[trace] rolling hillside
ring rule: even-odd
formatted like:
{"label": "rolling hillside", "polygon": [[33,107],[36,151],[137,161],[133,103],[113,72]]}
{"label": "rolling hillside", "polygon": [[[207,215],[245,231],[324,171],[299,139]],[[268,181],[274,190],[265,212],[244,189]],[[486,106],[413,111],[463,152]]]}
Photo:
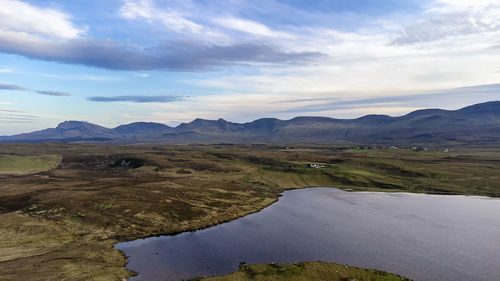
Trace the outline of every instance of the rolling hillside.
{"label": "rolling hillside", "polygon": [[423,144],[429,145],[452,144],[500,144],[500,100],[474,105],[453,111],[437,109],[427,109],[415,111],[403,116],[395,117],[384,115],[369,115],[355,119],[337,119],[325,117],[297,117],[290,120],[281,120],[273,118],[265,118],[246,123],[234,123],[222,119],[214,120],[196,119],[189,123],[183,123],[174,128],[160,123],[140,122],[122,125],[112,129],[85,122],[73,121],[66,121],[53,128],[19,135],[0,137],[0,142],[97,142],[120,143],[279,143],[286,144],[301,143],[346,144],[414,145]]}

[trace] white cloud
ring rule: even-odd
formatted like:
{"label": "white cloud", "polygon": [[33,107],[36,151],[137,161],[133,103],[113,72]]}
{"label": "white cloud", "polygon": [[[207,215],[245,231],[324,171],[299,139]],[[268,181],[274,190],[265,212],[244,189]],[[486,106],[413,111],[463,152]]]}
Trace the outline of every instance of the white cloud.
{"label": "white cloud", "polygon": [[[81,35],[85,34],[87,27],[81,28],[75,26],[70,20],[70,16],[58,10],[50,8],[41,8],[16,0],[0,0],[0,49],[5,53],[13,53],[22,55],[28,52],[38,53],[43,52],[47,55],[61,54],[61,46],[69,42],[81,39]],[[12,69],[0,69],[1,73],[12,72]]]}
{"label": "white cloud", "polygon": [[[316,65],[260,69],[258,74],[245,75],[239,74],[222,75],[214,79],[197,79],[184,82],[214,89],[220,92],[247,94],[252,93],[262,93],[270,96],[283,95],[302,97],[335,97],[343,99],[360,98],[367,98],[371,96],[394,96],[422,91],[438,89],[497,83],[500,78],[497,67],[500,63],[500,56],[493,50],[489,52],[479,51],[483,46],[480,42],[478,46],[444,46],[427,49],[411,46],[400,46],[388,45],[386,40],[374,38],[355,37],[334,45],[324,47],[332,57]],[[370,52],[366,51],[366,45],[370,43]]]}
{"label": "white cloud", "polygon": [[483,7],[493,5],[497,5],[499,4],[498,0],[438,0],[439,3],[443,3],[449,5],[461,7]]}
{"label": "white cloud", "polygon": [[[365,98],[376,95],[381,96],[392,96],[438,89],[497,83],[500,78],[498,67],[500,63],[500,54],[498,50],[500,42],[500,8],[491,4],[500,5],[498,1],[480,1],[471,8],[466,5],[476,1],[468,1],[452,4],[450,0],[431,6],[424,13],[410,16],[404,15],[395,15],[383,20],[373,21],[372,26],[348,32],[325,28],[316,28],[306,27],[293,29],[295,38],[274,41],[289,50],[298,51],[320,51],[330,56],[314,65],[298,65],[285,68],[260,68],[257,74],[246,75],[238,73],[220,76],[215,79],[198,79],[186,82],[210,88],[220,92],[247,94],[252,93],[264,93],[274,96],[280,94],[296,95],[305,98],[310,97]],[[399,39],[401,44],[394,44]]]}
{"label": "white cloud", "polygon": [[195,34],[199,34],[204,31],[204,27],[200,25],[186,19],[182,15],[173,12],[169,13],[162,13],[158,19],[168,28],[173,31],[181,33],[186,32]]}
{"label": "white cloud", "polygon": [[401,29],[401,33],[393,42],[397,44],[413,44],[438,42],[442,42],[451,38],[457,43],[462,43],[458,40],[466,40],[473,35],[476,41],[485,39],[476,37],[484,35],[493,38],[492,33],[500,32],[500,2],[487,0],[481,1],[441,0],[437,4],[430,7],[419,19],[409,23],[404,24]]}
{"label": "white cloud", "polygon": [[153,0],[125,0],[123,5],[120,9],[120,15],[125,18],[130,20],[145,19],[151,22],[160,22],[169,30],[173,32],[199,34],[205,31],[204,27],[196,23],[185,18],[185,16],[178,12],[174,11],[166,11],[158,8]]}
{"label": "white cloud", "polygon": [[245,19],[238,18],[232,17],[225,17],[221,18],[214,19],[214,22],[226,28],[236,30],[254,35],[260,36],[280,38],[289,38],[287,39],[295,38],[295,36],[289,33],[283,32],[275,31],[271,29],[265,25],[257,22]]}
{"label": "white cloud", "polygon": [[15,0],[0,0],[0,30],[7,32],[23,33],[46,37],[48,38],[65,39],[70,39],[75,38],[84,33],[86,30],[75,27],[70,21],[68,15],[58,10],[47,8],[39,8],[23,2]]}
{"label": "white cloud", "polygon": [[121,16],[127,19],[133,19],[142,18],[151,19],[153,10],[153,2],[149,0],[125,0],[123,5],[120,9]]}
{"label": "white cloud", "polygon": [[0,68],[0,73],[12,73],[13,71],[12,69],[8,68]]}

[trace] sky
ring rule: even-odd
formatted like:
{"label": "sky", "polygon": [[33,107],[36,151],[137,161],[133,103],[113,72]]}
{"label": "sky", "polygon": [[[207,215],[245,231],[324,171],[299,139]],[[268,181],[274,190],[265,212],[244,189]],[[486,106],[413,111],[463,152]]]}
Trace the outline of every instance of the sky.
{"label": "sky", "polygon": [[298,116],[325,116],[337,118],[354,118],[369,114],[384,114],[399,116],[420,108],[456,109],[472,104],[500,99],[500,0],[250,0],[74,0],[70,1],[44,0],[0,0],[0,135],[10,135],[52,127],[65,120],[87,121],[111,128],[136,121],[153,121],[173,126],[199,118],[246,122],[265,117],[288,119]]}

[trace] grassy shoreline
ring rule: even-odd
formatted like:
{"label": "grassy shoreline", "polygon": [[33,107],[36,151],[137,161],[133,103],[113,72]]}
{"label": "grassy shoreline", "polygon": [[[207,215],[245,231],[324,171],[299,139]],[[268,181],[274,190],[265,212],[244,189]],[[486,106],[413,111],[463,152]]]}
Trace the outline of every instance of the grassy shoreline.
{"label": "grassy shoreline", "polygon": [[297,263],[291,263],[281,264],[277,263],[265,264],[240,264],[239,270],[227,275],[192,279],[195,281],[243,281],[256,280],[277,281],[281,280],[302,281],[312,280],[323,281],[345,281],[349,280],[364,281],[410,281],[410,279],[397,275],[373,269],[367,269],[350,266],[336,264],[323,262],[301,262]]}
{"label": "grassy shoreline", "polygon": [[[121,280],[132,275],[124,267],[127,258],[112,246],[117,242],[200,229],[230,221],[261,210],[275,202],[284,190],[316,186],[328,186],[355,191],[371,191],[477,195],[500,197],[500,185],[496,171],[500,170],[500,148],[476,149],[467,148],[454,153],[432,152],[418,152],[410,150],[337,149],[330,147],[299,147],[287,149],[279,146],[250,145],[232,146],[107,146],[60,144],[0,144],[0,156],[41,158],[45,155],[58,155],[60,162],[57,167],[48,165],[47,170],[31,174],[21,170],[0,175],[0,216],[1,232],[0,253],[16,253],[16,257],[0,262],[0,275],[9,280]],[[311,168],[312,163],[322,164],[323,168]]]}

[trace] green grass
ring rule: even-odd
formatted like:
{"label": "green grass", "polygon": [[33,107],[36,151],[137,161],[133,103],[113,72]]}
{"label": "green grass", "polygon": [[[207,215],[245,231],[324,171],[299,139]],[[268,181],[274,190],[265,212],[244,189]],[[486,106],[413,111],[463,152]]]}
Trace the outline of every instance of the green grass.
{"label": "green grass", "polygon": [[294,264],[260,264],[248,265],[242,264],[237,272],[224,276],[195,279],[201,281],[248,281],[252,280],[257,281],[279,281],[283,280],[296,281],[363,281],[404,281],[409,279],[396,275],[377,270],[365,269],[354,267],[328,263],[320,262],[303,262]]}
{"label": "green grass", "polygon": [[334,172],[334,173],[337,172],[347,174],[351,174],[360,176],[365,177],[379,177],[379,175],[363,170],[358,170],[353,168],[341,166],[339,166]]}
{"label": "green grass", "polygon": [[56,168],[59,164],[61,160],[61,157],[57,155],[26,156],[25,156],[0,156],[0,174],[20,174],[38,172],[44,171]]}

